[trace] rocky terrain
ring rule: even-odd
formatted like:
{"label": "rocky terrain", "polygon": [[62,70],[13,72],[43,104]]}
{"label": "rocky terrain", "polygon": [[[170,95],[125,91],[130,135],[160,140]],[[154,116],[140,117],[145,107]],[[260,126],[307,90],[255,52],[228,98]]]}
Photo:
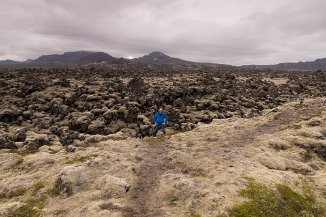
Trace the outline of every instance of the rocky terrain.
{"label": "rocky terrain", "polygon": [[[301,185],[310,186],[316,200],[313,204],[326,203],[326,183],[325,163],[326,155],[326,75],[325,71],[307,72],[286,72],[251,70],[193,65],[143,65],[130,63],[126,64],[100,64],[77,67],[53,68],[3,68],[0,72],[0,214],[6,216],[210,216],[246,216],[233,214],[238,211],[235,206],[245,201],[237,191],[246,187],[249,178],[274,189],[276,184],[285,184],[298,192],[303,192]],[[163,105],[170,119],[167,136],[150,137],[153,127],[153,116],[158,107]],[[307,212],[316,216],[323,216],[323,210]]]}

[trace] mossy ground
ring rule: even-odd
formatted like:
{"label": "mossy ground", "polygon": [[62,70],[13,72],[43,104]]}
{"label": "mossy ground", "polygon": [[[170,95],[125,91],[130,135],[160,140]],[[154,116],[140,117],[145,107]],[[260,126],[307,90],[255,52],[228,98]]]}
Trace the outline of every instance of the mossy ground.
{"label": "mossy ground", "polygon": [[25,194],[27,190],[24,188],[18,188],[15,190],[10,192],[5,194],[6,193],[1,193],[0,196],[0,202],[1,200],[10,199],[16,197],[17,197],[21,196]]}
{"label": "mossy ground", "polygon": [[248,199],[242,203],[233,207],[230,211],[230,216],[235,217],[305,217],[309,216],[318,217],[322,217],[326,215],[326,209],[320,204],[316,201],[315,197],[309,187],[305,185],[303,188],[303,192],[302,194],[295,191],[288,186],[281,184],[277,184],[275,189],[268,188],[265,184],[256,182],[249,178],[246,188],[240,191],[240,195]]}
{"label": "mossy ground", "polygon": [[25,199],[22,199],[23,205],[10,209],[6,215],[8,217],[37,217],[42,215],[42,209],[43,211],[45,205],[44,204],[47,199],[47,195],[41,194],[40,190],[45,187],[45,186],[44,182],[40,181],[38,181],[33,184],[32,188],[28,190],[23,188],[19,189],[16,190],[5,195],[4,199],[9,199],[14,198],[25,195]]}
{"label": "mossy ground", "polygon": [[166,130],[166,134],[159,134],[155,137],[145,137],[143,140],[149,144],[150,145],[151,145],[155,144],[159,142],[163,142],[170,138],[171,138],[171,136],[175,135],[181,132],[175,130],[171,128],[169,128]]}
{"label": "mossy ground", "polygon": [[26,200],[25,204],[19,207],[14,209],[10,209],[8,213],[7,212],[7,217],[37,217],[42,215],[42,210],[44,207],[44,201],[46,200],[46,196],[42,196],[38,198],[34,198],[32,197],[27,200]]}
{"label": "mossy ground", "polygon": [[169,199],[169,204],[172,205],[176,205],[179,199],[177,196],[171,196]]}
{"label": "mossy ground", "polygon": [[65,160],[65,164],[69,164],[82,163],[88,160],[89,158],[89,156],[77,156],[73,158],[66,157]]}
{"label": "mossy ground", "polygon": [[192,213],[191,212],[190,217],[201,217],[201,215],[197,213]]}
{"label": "mossy ground", "polygon": [[21,149],[13,149],[9,151],[11,152],[9,153],[14,153],[19,155],[23,157],[28,155],[37,153],[39,151],[37,150]]}

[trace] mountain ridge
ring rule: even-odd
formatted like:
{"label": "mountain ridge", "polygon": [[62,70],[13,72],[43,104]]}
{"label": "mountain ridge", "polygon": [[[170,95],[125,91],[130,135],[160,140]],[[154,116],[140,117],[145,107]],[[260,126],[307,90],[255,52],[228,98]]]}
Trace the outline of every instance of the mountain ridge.
{"label": "mountain ridge", "polygon": [[60,65],[61,64],[65,65],[68,64],[68,65],[73,64],[81,64],[98,63],[104,61],[111,62],[109,63],[113,63],[118,60],[117,59],[106,53],[102,52],[80,51],[77,51],[73,52],[66,52],[62,54],[57,54],[43,55],[36,59],[30,62],[32,64],[41,64],[45,65],[50,64],[56,64]]}
{"label": "mountain ridge", "polygon": [[284,70],[313,70],[326,69],[326,58],[320,58],[313,61],[309,61],[289,62],[280,63],[276,64],[266,65],[243,65],[240,67],[250,68],[261,69],[265,69]]}
{"label": "mountain ridge", "polygon": [[[23,64],[28,65],[53,66],[60,65],[84,65],[88,64],[106,62],[104,63],[123,64],[129,63],[146,64],[173,64],[186,65],[201,64],[205,66],[212,67],[218,66],[227,67],[236,67],[231,65],[217,63],[197,62],[185,60],[167,55],[163,52],[157,51],[152,52],[143,56],[132,59],[126,59],[122,57],[118,58],[114,57],[107,53],[98,51],[72,51],[70,52],[66,52],[62,54],[53,54],[43,55],[33,60],[29,59],[25,61],[17,61],[8,59],[6,60],[0,60],[0,65],[19,65]],[[284,63],[261,65],[256,64],[248,65],[244,65],[238,66],[239,68],[258,69],[286,70],[326,70],[326,58],[321,58],[313,61],[285,62]]]}
{"label": "mountain ridge", "polygon": [[192,62],[169,56],[159,51],[155,51],[141,57],[136,58],[131,61],[136,62],[142,64],[169,64],[173,63],[178,64],[193,64],[196,62]]}

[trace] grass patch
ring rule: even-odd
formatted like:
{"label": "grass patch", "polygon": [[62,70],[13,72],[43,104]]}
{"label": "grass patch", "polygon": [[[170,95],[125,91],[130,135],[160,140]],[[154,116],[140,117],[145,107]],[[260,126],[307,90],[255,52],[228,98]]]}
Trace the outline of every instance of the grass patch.
{"label": "grass patch", "polygon": [[63,215],[63,214],[67,214],[68,212],[69,211],[62,209],[58,209],[60,210],[56,210],[52,213],[56,216]]}
{"label": "grass patch", "polygon": [[44,201],[48,198],[45,196],[43,196],[39,198],[30,198],[25,202],[27,203],[17,208],[11,209],[8,211],[7,216],[8,217],[38,217],[42,215],[42,209],[44,209]]}
{"label": "grass patch", "polygon": [[21,196],[25,194],[27,190],[24,188],[19,188],[15,190],[8,193],[1,193],[0,196],[0,201],[6,199],[10,199],[12,198]]}
{"label": "grass patch", "polygon": [[173,196],[169,198],[169,204],[172,205],[176,205],[179,199],[177,198],[179,197]]}
{"label": "grass patch", "polygon": [[171,128],[167,128],[169,129],[166,129],[166,134],[159,134],[155,137],[149,136],[151,137],[147,137],[147,136],[143,138],[144,141],[151,145],[161,142],[163,142],[170,138],[171,138],[171,136],[175,135],[181,132],[176,130],[175,130]]}
{"label": "grass patch", "polygon": [[8,193],[0,193],[0,202],[4,200],[7,200],[12,198],[21,196],[25,194],[27,190],[24,188],[19,188],[15,190]]}
{"label": "grass patch", "polygon": [[32,194],[35,195],[36,195],[37,192],[41,189],[45,187],[45,185],[43,181],[38,181],[34,183],[32,187]]}
{"label": "grass patch", "polygon": [[172,128],[169,128],[165,131],[167,131],[167,135],[172,136],[177,134],[181,132],[181,131],[176,130]]}
{"label": "grass patch", "polygon": [[193,141],[188,140],[187,139],[186,144],[188,147],[193,147],[195,144]]}
{"label": "grass patch", "polygon": [[295,129],[297,130],[302,128],[302,125],[298,123],[293,124],[290,128]]}
{"label": "grass patch", "polygon": [[10,153],[14,153],[24,157],[25,156],[29,155],[30,154],[34,154],[39,151],[37,150],[21,149],[12,149],[8,152]]}
{"label": "grass patch", "polygon": [[197,213],[192,213],[191,212],[190,217],[201,217],[201,215]]}
{"label": "grass patch", "polygon": [[302,195],[299,193],[291,189],[290,187],[283,184],[277,184],[276,189],[272,189],[268,188],[265,184],[256,182],[252,179],[248,179],[247,183],[246,188],[240,191],[240,195],[248,199],[242,203],[233,207],[230,211],[230,216],[235,217],[303,217],[312,216],[316,217],[320,217],[325,216],[326,212],[325,208],[321,204],[317,203],[314,195],[308,186],[304,186]]}
{"label": "grass patch", "polygon": [[41,211],[35,207],[33,207],[28,204],[21,206],[18,208],[14,209],[10,209],[7,215],[7,217],[36,217],[41,216]]}
{"label": "grass patch", "polygon": [[145,136],[144,141],[150,145],[156,144],[160,142],[164,142],[167,138],[164,134],[161,134],[156,137],[146,137]]}
{"label": "grass patch", "polygon": [[82,163],[88,160],[89,157],[87,156],[77,156],[73,158],[66,157],[65,160],[65,164],[69,164]]}
{"label": "grass patch", "polygon": [[15,197],[18,197],[24,195],[26,193],[26,189],[24,188],[19,188],[9,193],[7,196],[8,199]]}
{"label": "grass patch", "polygon": [[21,165],[22,165],[24,161],[23,158],[21,158],[15,163],[16,164],[12,166],[11,169],[13,170],[17,170],[21,169]]}

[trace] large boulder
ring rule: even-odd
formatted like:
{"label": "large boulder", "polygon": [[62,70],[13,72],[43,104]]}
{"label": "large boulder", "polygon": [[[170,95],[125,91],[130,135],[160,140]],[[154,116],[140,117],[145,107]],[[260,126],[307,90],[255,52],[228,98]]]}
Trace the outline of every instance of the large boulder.
{"label": "large boulder", "polygon": [[17,149],[17,147],[13,141],[6,135],[2,135],[0,138],[0,149]]}
{"label": "large boulder", "polygon": [[74,143],[75,138],[76,139],[79,139],[79,133],[77,132],[66,130],[62,130],[62,132],[60,132],[60,137],[59,135],[60,141],[60,143],[65,146]]}
{"label": "large boulder", "polygon": [[41,147],[41,146],[46,145],[50,142],[49,141],[48,135],[44,134],[33,134],[29,136],[24,143],[24,148],[28,149],[29,150],[36,150]]}
{"label": "large boulder", "polygon": [[28,131],[24,128],[20,129],[15,133],[13,140],[16,142],[24,142],[26,138],[26,131]]}
{"label": "large boulder", "polygon": [[16,109],[4,109],[0,111],[0,122],[10,123],[17,120],[18,117],[22,114],[21,111],[20,111]]}
{"label": "large boulder", "polygon": [[89,112],[86,112],[82,113],[74,113],[72,118],[70,119],[69,123],[69,127],[72,131],[73,130],[80,132],[86,132],[92,120],[93,116],[93,114]]}
{"label": "large boulder", "polygon": [[94,134],[101,134],[105,133],[105,119],[104,117],[100,117],[95,120],[91,122],[91,123],[88,127],[88,132]]}

